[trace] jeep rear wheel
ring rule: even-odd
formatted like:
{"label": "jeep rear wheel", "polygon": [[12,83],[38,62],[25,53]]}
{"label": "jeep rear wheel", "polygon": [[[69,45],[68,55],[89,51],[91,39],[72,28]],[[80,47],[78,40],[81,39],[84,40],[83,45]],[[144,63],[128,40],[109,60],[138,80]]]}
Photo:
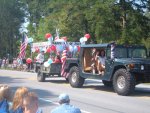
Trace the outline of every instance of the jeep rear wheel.
{"label": "jeep rear wheel", "polygon": [[40,82],[44,82],[45,80],[45,75],[46,74],[42,73],[39,69],[37,75],[37,80]]}
{"label": "jeep rear wheel", "polygon": [[115,91],[117,94],[125,96],[128,95],[134,91],[135,87],[135,81],[134,77],[129,73],[131,72],[129,72],[125,69],[120,69],[116,71],[113,77],[113,87]]}
{"label": "jeep rear wheel", "polygon": [[75,66],[71,68],[69,72],[69,82],[72,87],[74,87],[78,88],[83,86],[84,82],[85,79],[79,75],[79,71],[78,67]]}

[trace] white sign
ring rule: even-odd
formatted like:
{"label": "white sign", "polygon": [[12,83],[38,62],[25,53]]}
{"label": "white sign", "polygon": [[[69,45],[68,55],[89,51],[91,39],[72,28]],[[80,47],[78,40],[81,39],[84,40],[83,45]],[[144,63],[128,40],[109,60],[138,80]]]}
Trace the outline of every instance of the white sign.
{"label": "white sign", "polygon": [[33,46],[31,47],[36,48],[39,47],[37,48],[42,47],[46,47],[50,45],[49,42],[39,42],[37,43],[33,43]]}

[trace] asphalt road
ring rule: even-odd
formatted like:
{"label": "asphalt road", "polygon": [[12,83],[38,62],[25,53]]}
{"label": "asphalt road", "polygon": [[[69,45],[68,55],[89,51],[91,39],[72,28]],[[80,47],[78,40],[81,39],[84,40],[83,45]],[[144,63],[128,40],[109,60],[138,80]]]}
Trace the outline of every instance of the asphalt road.
{"label": "asphalt road", "polygon": [[23,72],[15,71],[0,70],[0,83],[3,84],[8,84],[13,90],[14,91],[19,87],[24,86],[37,93],[39,97],[39,106],[43,109],[43,113],[50,113],[50,111],[58,105],[57,100],[58,102],[58,95],[61,93],[68,93],[70,96],[71,100],[71,104],[75,105],[81,109],[82,113],[150,113],[150,85],[146,84],[143,84],[136,86],[135,93],[129,96],[120,96],[115,93],[114,92],[112,88],[104,87],[104,86],[101,82],[101,81],[90,80],[86,80],[84,86],[81,88],[73,88],[66,82],[64,78],[51,78],[46,80],[48,81],[41,83],[43,82],[37,82],[36,77],[36,73]]}

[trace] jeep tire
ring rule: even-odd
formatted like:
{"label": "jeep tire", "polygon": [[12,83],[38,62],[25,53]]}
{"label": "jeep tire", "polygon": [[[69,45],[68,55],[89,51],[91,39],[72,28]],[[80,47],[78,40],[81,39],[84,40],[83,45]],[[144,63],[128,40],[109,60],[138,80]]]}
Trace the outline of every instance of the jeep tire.
{"label": "jeep tire", "polygon": [[84,82],[85,79],[79,75],[79,71],[78,67],[74,66],[70,69],[69,74],[69,82],[72,87],[79,88],[83,86]]}
{"label": "jeep tire", "polygon": [[45,75],[46,74],[42,73],[39,69],[37,75],[37,80],[40,82],[44,82],[45,80]]}
{"label": "jeep tire", "polygon": [[135,80],[133,76],[132,76],[130,72],[129,73],[126,69],[120,68],[122,69],[118,69],[115,73],[113,77],[113,87],[115,91],[117,94],[125,96],[128,95],[134,91],[135,87]]}

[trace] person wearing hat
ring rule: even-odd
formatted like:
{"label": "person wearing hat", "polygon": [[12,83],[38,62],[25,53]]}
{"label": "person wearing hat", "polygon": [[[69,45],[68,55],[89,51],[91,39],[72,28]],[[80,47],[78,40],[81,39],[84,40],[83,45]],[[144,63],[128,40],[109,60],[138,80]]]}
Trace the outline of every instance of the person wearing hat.
{"label": "person wearing hat", "polygon": [[68,94],[62,93],[64,94],[60,94],[59,97],[59,103],[61,105],[57,107],[50,112],[52,113],[81,113],[80,109],[72,105],[70,105],[70,99]]}

